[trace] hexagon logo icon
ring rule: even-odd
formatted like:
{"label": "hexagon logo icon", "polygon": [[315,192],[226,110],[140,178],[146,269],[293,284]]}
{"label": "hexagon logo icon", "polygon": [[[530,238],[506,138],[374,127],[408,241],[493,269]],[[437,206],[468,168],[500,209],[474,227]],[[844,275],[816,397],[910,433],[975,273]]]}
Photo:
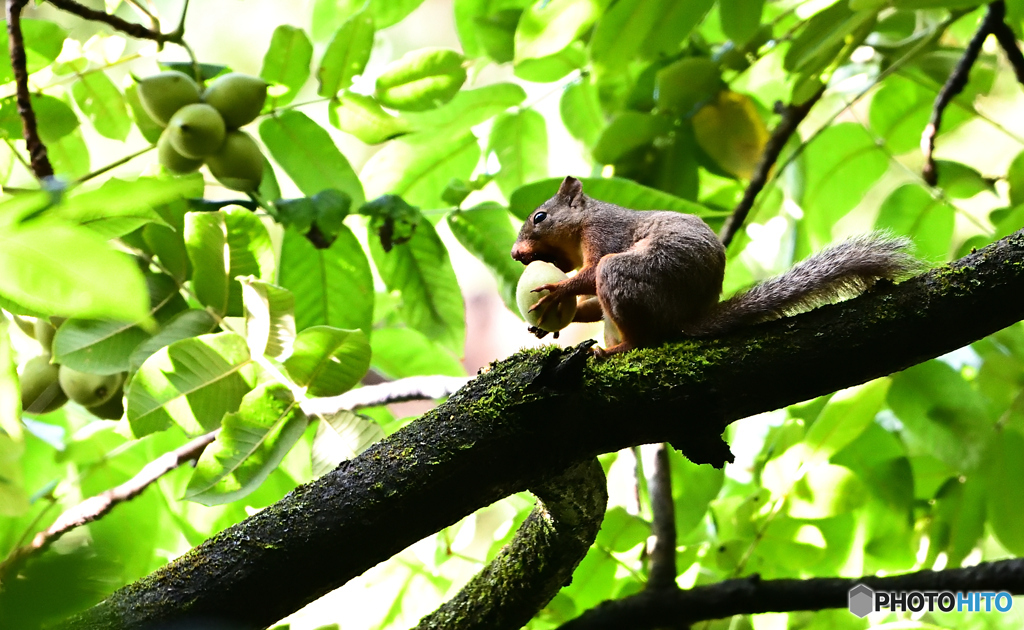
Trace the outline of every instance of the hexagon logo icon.
{"label": "hexagon logo icon", "polygon": [[863,618],[873,611],[874,591],[869,587],[863,584],[858,584],[849,590],[849,608],[850,612],[860,618]]}

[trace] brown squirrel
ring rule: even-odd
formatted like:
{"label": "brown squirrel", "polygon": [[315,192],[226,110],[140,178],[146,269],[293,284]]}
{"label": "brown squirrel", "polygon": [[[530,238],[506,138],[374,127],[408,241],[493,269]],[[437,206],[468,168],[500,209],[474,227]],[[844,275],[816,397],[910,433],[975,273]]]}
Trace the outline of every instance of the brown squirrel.
{"label": "brown squirrel", "polygon": [[580,296],[574,322],[592,322],[606,318],[616,326],[621,342],[597,353],[602,356],[655,345],[684,336],[704,336],[726,332],[737,327],[769,320],[825,304],[839,297],[861,293],[879,279],[894,279],[915,269],[919,263],[906,251],[910,245],[908,239],[875,233],[846,240],[816,254],[785,272],[720,303],[726,258],[724,246],[714,232],[697,216],[668,211],[637,211],[587,197],[579,180],[566,176],[556,195],[537,208],[526,220],[511,251],[512,258],[525,264],[538,260],[552,263],[565,272],[578,269],[576,276],[534,289],[551,291],[530,309],[545,308],[568,296]]}

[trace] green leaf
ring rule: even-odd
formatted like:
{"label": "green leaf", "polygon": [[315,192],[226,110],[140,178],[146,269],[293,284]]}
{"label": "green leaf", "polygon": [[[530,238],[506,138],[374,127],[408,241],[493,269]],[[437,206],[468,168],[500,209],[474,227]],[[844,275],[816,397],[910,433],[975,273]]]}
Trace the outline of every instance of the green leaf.
{"label": "green leaf", "polygon": [[656,138],[668,135],[672,126],[671,120],[664,116],[631,111],[623,111],[616,116],[602,132],[592,152],[595,161],[601,164],[612,164],[624,155],[635,149],[651,144]]}
{"label": "green leaf", "polygon": [[335,414],[322,418],[318,425],[312,446],[312,471],[314,477],[319,477],[331,471],[341,463],[356,456],[371,445],[384,437],[384,431],[377,422],[347,410],[343,410]]}
{"label": "green leaf", "polygon": [[[934,91],[926,88],[912,80],[901,76],[893,76],[886,79],[881,88],[871,98],[869,117],[870,126],[875,133],[885,139],[890,150],[895,154],[901,154],[910,151],[919,150],[922,131],[929,121],[935,97]],[[940,136],[957,128],[971,118],[971,114],[960,107],[955,102],[945,110],[939,132]]]}
{"label": "green leaf", "polygon": [[124,95],[132,117],[141,134],[149,143],[154,144],[158,141],[163,129],[142,107],[141,102],[138,96],[138,85],[134,82],[125,88]]}
{"label": "green leaf", "polygon": [[1024,437],[1018,431],[1007,429],[992,436],[986,456],[987,506],[989,522],[994,533],[1004,547],[1017,556],[1024,554],[1024,530],[1020,525],[1024,520],[1024,493],[1021,489],[1019,480],[1024,473]]}
{"label": "green leaf", "polygon": [[397,110],[421,111],[435,108],[451,100],[460,89],[467,78],[466,70],[463,66],[465,59],[458,51],[440,48],[422,48],[408,53],[388,66],[377,79],[375,96],[383,105]]}
{"label": "green leaf", "polygon": [[[59,56],[68,33],[56,23],[44,20],[22,18],[20,21],[25,48],[27,69],[30,74],[38,71],[49,65]],[[6,27],[6,21],[0,21],[4,28],[0,29],[0,83],[7,83],[15,80],[10,60],[10,52],[9,37]]]}
{"label": "green leaf", "polygon": [[409,204],[427,209],[448,207],[440,197],[452,178],[469,179],[480,158],[481,151],[475,135],[469,132],[454,137],[448,134],[417,134],[392,141],[369,159],[361,173],[369,199],[388,193],[402,196]]}
{"label": "green leaf", "polygon": [[227,414],[216,440],[205,449],[186,488],[185,498],[206,505],[221,505],[244,497],[257,488],[278,465],[302,435],[308,425],[308,419],[285,386],[277,383],[268,383],[260,386],[245,396],[237,412]]}
{"label": "green leaf", "polygon": [[234,280],[239,276],[254,276],[267,281],[274,277],[273,249],[268,232],[260,220],[245,208],[231,206],[216,212],[191,212],[185,215],[185,242],[192,265],[192,285],[199,301],[221,314],[242,315],[241,286]]}
{"label": "green leaf", "polygon": [[656,98],[659,109],[667,109],[684,115],[692,113],[696,108],[712,99],[721,89],[723,85],[718,64],[706,57],[687,57],[672,63],[659,70],[656,74],[655,82]]}
{"label": "green leaf", "polygon": [[206,310],[192,309],[179,313],[166,322],[159,332],[142,343],[133,351],[129,359],[130,371],[136,371],[148,358],[161,349],[177,341],[210,333],[217,327],[217,322]]}
{"label": "green leaf", "polygon": [[[40,139],[47,144],[55,143],[74,131],[79,127],[79,121],[75,113],[68,104],[57,98],[44,94],[31,94],[30,101],[36,115]],[[23,139],[22,124],[15,97],[0,98],[0,134],[11,139]]]}
{"label": "green leaf", "polygon": [[888,395],[889,406],[905,427],[904,438],[910,448],[931,454],[955,470],[970,471],[980,463],[985,436],[990,430],[993,421],[980,395],[950,366],[940,361],[932,360],[895,374]]}
{"label": "green leaf", "polygon": [[513,113],[503,113],[494,120],[489,140],[488,152],[494,151],[501,169],[495,179],[506,198],[510,197],[513,191],[521,186],[544,177],[548,174],[548,134],[543,116],[533,109],[526,109]]}
{"label": "green leaf", "polygon": [[598,92],[590,76],[584,76],[579,79],[568,84],[565,89],[560,100],[559,107],[562,121],[571,135],[589,148],[595,145],[606,123],[599,99]]}
{"label": "green leaf", "polygon": [[666,6],[672,3],[672,0],[620,0],[609,8],[599,20],[590,42],[590,54],[596,65],[612,68],[624,67],[634,58],[650,32],[664,14]]}
{"label": "green leaf", "polygon": [[828,128],[807,146],[800,159],[803,170],[803,188],[798,200],[804,211],[813,235],[820,243],[830,242],[832,226],[862,200],[866,192],[887,169],[889,159],[860,124],[853,123],[841,123]]}
{"label": "green leaf", "polygon": [[368,144],[377,144],[413,131],[415,127],[406,119],[393,116],[385,111],[376,100],[369,96],[346,91],[330,105],[329,118],[332,125]]}
{"label": "green leaf", "polygon": [[312,44],[302,29],[288,25],[280,25],[274,31],[271,42],[263,61],[260,77],[272,85],[284,86],[287,90],[282,93],[275,93],[270,98],[273,107],[279,107],[290,103],[309,77],[313,50]]}
{"label": "green leaf", "polygon": [[275,161],[280,165],[305,195],[310,196],[328,188],[336,188],[348,194],[357,208],[365,201],[362,185],[355,172],[325,130],[300,111],[290,110],[278,116],[264,120],[260,125],[259,131],[261,138]]}
{"label": "green leaf", "polygon": [[481,16],[474,18],[475,38],[489,57],[498,63],[506,63],[514,60],[515,46],[515,34],[523,9],[506,9],[488,16]]}
{"label": "green leaf", "polygon": [[375,265],[389,291],[398,291],[401,295],[400,315],[407,324],[456,354],[462,355],[465,331],[465,314],[462,296],[446,249],[429,222],[421,217],[409,241],[394,244],[390,252],[385,253],[377,236],[371,232],[369,236],[370,249]]}
{"label": "green leaf", "polygon": [[979,5],[971,0],[892,0],[892,6],[898,10],[914,11],[924,9],[973,9]]}
{"label": "green leaf", "polygon": [[83,177],[89,173],[91,166],[89,151],[80,130],[76,129],[58,140],[50,141],[43,140],[48,144],[48,155],[56,174],[75,179]]}
{"label": "green leaf", "polygon": [[[6,318],[0,315],[0,436],[8,438],[17,444],[23,440],[23,430],[20,418],[21,404],[18,375],[16,369],[15,356],[9,334],[9,323]],[[8,484],[0,483],[2,487]]]}
{"label": "green leaf", "polygon": [[882,204],[875,225],[878,228],[891,230],[896,233],[912,237],[916,255],[926,260],[941,261],[947,258],[953,234],[956,210],[942,199],[933,195],[924,187],[914,184],[904,184],[891,193]]}
{"label": "green leaf", "polygon": [[362,74],[371,54],[375,32],[373,17],[363,11],[352,16],[338,29],[323,55],[317,74],[319,96],[332,97],[340,91],[350,87],[354,77]]}
{"label": "green leaf", "polygon": [[588,29],[598,17],[598,7],[590,0],[551,0],[547,2],[533,2],[523,13],[519,21],[515,35],[515,64],[527,59],[540,59],[559,53]]}
{"label": "green leaf", "polygon": [[676,506],[676,528],[679,535],[684,536],[696,528],[703,522],[711,501],[716,498],[723,485],[724,479],[724,470],[715,468],[709,464],[698,465],[691,462],[674,449],[668,449],[671,465],[673,501]]}
{"label": "green leaf", "polygon": [[714,0],[690,0],[685,2],[673,2],[665,10],[651,29],[641,49],[641,54],[648,58],[657,58],[661,56],[671,56],[678,52],[682,42],[688,39],[691,31],[702,21],[714,4]]}
{"label": "green leaf", "polygon": [[296,334],[294,310],[295,299],[290,291],[256,279],[251,276],[241,281],[246,320],[246,333],[250,354],[254,356],[266,356],[270,358],[280,360],[290,355]]}
{"label": "green leaf", "polygon": [[938,492],[932,504],[931,518],[926,531],[929,542],[928,551],[925,563],[934,563],[938,555],[944,552],[948,555],[948,567],[959,567],[963,561],[976,547],[984,534],[985,514],[985,486],[980,479],[955,477],[948,480]]}
{"label": "green leaf", "polygon": [[252,388],[251,361],[245,339],[235,333],[220,333],[183,339],[161,349],[147,359],[132,379],[127,390],[127,416],[134,435],[140,437],[169,428],[172,422],[179,425],[186,433],[194,435],[210,431],[220,426],[224,414],[237,410],[242,398]]}
{"label": "green leaf", "polygon": [[196,190],[195,181],[184,178],[161,178],[141,177],[133,180],[109,179],[96,189],[80,192],[76,190],[48,214],[52,217],[74,222],[90,228],[106,238],[120,237],[146,224],[152,223],[167,225],[157,208],[202,192]]}
{"label": "green leaf", "polygon": [[734,44],[741,46],[751,39],[757,32],[761,25],[761,19],[764,7],[764,0],[721,0],[719,7],[719,13],[722,31]]}
{"label": "green leaf", "polygon": [[58,329],[53,342],[53,353],[55,362],[79,371],[94,374],[114,374],[126,371],[130,368],[129,358],[135,348],[144,341],[149,338],[149,334],[134,324],[108,320],[91,320],[69,319]]}
{"label": "green leaf", "polygon": [[71,93],[80,110],[91,122],[100,135],[116,140],[123,141],[127,138],[131,125],[124,96],[103,71],[97,71],[82,75],[71,85]]}
{"label": "green leaf", "polygon": [[413,125],[414,129],[422,131],[439,131],[450,126],[449,132],[473,127],[486,121],[509,108],[520,104],[526,97],[526,92],[518,85],[511,83],[497,83],[476,89],[460,91],[449,103],[436,109],[424,112],[405,112],[402,117]]}
{"label": "green leaf", "polygon": [[[590,197],[625,207],[638,210],[670,210],[704,216],[710,214],[705,207],[690,201],[620,178],[580,178],[585,192]],[[510,200],[509,210],[515,217],[524,220],[540,205],[556,193],[563,178],[552,178],[524,186],[514,192]]]}
{"label": "green leaf", "polygon": [[356,385],[369,369],[371,348],[365,334],[359,330],[343,330],[326,326],[315,326],[304,330],[295,338],[293,354],[283,362],[287,373],[298,386],[307,388],[307,393],[312,396],[333,396],[343,393]]}
{"label": "green leaf", "polygon": [[884,380],[874,380],[864,385],[840,391],[831,397],[828,402],[808,429],[803,439],[803,445],[807,454],[803,461],[804,465],[813,465],[823,463],[852,442],[873,423],[884,402],[889,383]]}
{"label": "green leaf", "polygon": [[106,241],[87,229],[62,225],[28,223],[16,229],[6,228],[0,232],[0,295],[37,312],[68,317],[148,319],[149,302],[142,274],[132,258],[110,248]]}
{"label": "green leaf", "polygon": [[1015,157],[1008,169],[1006,176],[1009,187],[1009,197],[1011,205],[1016,206],[1024,203],[1024,151],[1023,151]]}
{"label": "green leaf", "polygon": [[525,81],[540,83],[555,82],[578,70],[582,72],[589,59],[584,44],[579,41],[575,41],[561,51],[547,57],[523,59],[515,64],[514,75]]}
{"label": "green leaf", "polygon": [[515,314],[519,313],[516,301],[516,287],[524,267],[509,256],[516,239],[516,230],[512,224],[512,217],[504,207],[492,202],[483,204],[467,210],[456,210],[446,215],[447,224],[460,244],[485,264],[497,282],[500,295],[507,308]]}
{"label": "green leaf", "polygon": [[372,355],[372,364],[375,369],[393,379],[425,375],[465,376],[465,370],[457,357],[439,344],[432,341],[421,333],[410,328],[389,328],[375,330],[371,339]]}
{"label": "green leaf", "polygon": [[292,230],[286,230],[281,248],[279,285],[291,291],[295,298],[295,326],[300,331],[311,326],[326,325],[346,329],[361,329],[369,335],[372,322],[374,298],[373,278],[367,257],[355,236],[347,227],[342,226],[337,239],[328,249],[317,249],[304,237]]}
{"label": "green leaf", "polygon": [[863,39],[871,29],[867,28],[875,22],[876,10],[853,11],[846,2],[838,2],[810,18],[785,55],[784,66],[787,71],[814,74],[819,72],[832,63],[836,55],[853,43],[852,39]]}
{"label": "green leaf", "polygon": [[938,178],[937,186],[943,190],[946,195],[954,199],[967,199],[985,191],[995,192],[993,183],[982,176],[977,170],[959,162],[944,160],[935,160]]}

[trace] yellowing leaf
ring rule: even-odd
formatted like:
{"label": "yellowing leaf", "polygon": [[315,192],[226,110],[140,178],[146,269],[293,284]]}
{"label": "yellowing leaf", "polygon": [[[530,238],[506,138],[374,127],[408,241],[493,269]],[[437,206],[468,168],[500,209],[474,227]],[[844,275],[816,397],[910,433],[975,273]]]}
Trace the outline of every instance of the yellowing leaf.
{"label": "yellowing leaf", "polygon": [[724,171],[743,179],[750,178],[769,136],[768,130],[749,97],[730,91],[722,91],[715,102],[707,104],[694,115],[693,120],[697,143]]}

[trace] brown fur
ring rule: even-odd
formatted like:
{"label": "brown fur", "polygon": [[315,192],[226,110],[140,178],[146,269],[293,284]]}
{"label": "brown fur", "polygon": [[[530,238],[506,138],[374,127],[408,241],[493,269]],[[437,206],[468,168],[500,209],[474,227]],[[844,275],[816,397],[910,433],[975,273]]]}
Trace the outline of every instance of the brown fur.
{"label": "brown fur", "polygon": [[[551,262],[564,271],[580,269],[573,278],[541,288],[552,291],[534,307],[571,295],[596,296],[602,313],[617,326],[622,342],[602,352],[606,355],[639,347],[652,346],[683,335],[709,335],[807,310],[831,301],[863,292],[880,278],[895,278],[913,269],[917,263],[906,251],[909,241],[876,233],[844,241],[811,257],[780,276],[768,280],[724,302],[719,302],[725,266],[725,249],[713,231],[697,216],[665,211],[635,211],[585,196],[580,181],[566,176],[556,195],[537,208],[523,225],[511,255],[526,265],[536,259]],[[581,298],[575,321],[596,321],[598,313],[592,299]]]}

